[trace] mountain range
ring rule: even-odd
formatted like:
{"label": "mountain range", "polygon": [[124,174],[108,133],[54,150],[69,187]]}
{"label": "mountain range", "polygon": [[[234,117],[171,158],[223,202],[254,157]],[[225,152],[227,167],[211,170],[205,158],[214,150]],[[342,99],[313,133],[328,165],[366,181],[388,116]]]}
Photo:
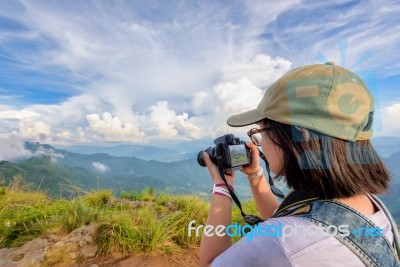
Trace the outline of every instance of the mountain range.
{"label": "mountain range", "polygon": [[[146,187],[152,187],[158,191],[175,194],[190,194],[208,197],[212,184],[207,169],[199,165],[195,159],[199,149],[207,147],[200,143],[187,148],[185,154],[180,146],[175,146],[171,148],[164,148],[140,146],[120,146],[110,147],[104,151],[113,152],[114,156],[107,153],[88,153],[101,151],[100,148],[80,147],[87,153],[78,153],[39,143],[27,142],[24,147],[32,153],[33,157],[14,162],[0,161],[0,184],[7,185],[18,177],[20,185],[24,188],[32,190],[40,189],[46,191],[51,197],[72,197],[90,191],[105,188],[110,189],[116,194],[124,191],[141,190]],[[390,156],[383,159],[393,178],[390,186],[389,193],[381,196],[395,217],[400,223],[400,147],[398,152],[391,151]],[[252,195],[245,177],[238,171],[235,183],[240,200],[250,199]],[[387,151],[387,144],[381,139],[382,147],[375,145],[377,151]],[[289,191],[283,183],[277,184],[285,193]],[[160,160],[148,159],[143,159],[133,155],[157,158]],[[160,161],[163,157],[166,161]]]}
{"label": "mountain range", "polygon": [[[112,156],[105,153],[85,154],[75,153],[53,147],[49,145],[37,143],[25,143],[25,148],[32,153],[33,157],[15,162],[0,161],[0,184],[8,184],[16,177],[20,177],[21,183],[25,188],[46,190],[51,196],[69,197],[82,192],[107,188],[112,190],[116,193],[123,191],[140,190],[146,187],[151,187],[164,192],[175,194],[183,194],[208,195],[212,184],[207,169],[198,164],[194,156],[189,159],[170,162],[163,162],[155,160],[146,160],[137,158],[133,156]],[[241,196],[250,197],[250,191],[246,185],[245,179],[238,179],[238,188],[243,188]]]}
{"label": "mountain range", "polygon": [[155,160],[165,162],[169,162],[195,158],[198,152],[214,144],[212,142],[200,141],[189,141],[175,142],[171,141],[153,145],[142,145],[124,144],[112,145],[108,144],[100,145],[73,145],[64,147],[64,149],[70,152],[84,154],[88,155],[89,154],[105,153],[112,156],[123,157],[134,157],[146,160]]}

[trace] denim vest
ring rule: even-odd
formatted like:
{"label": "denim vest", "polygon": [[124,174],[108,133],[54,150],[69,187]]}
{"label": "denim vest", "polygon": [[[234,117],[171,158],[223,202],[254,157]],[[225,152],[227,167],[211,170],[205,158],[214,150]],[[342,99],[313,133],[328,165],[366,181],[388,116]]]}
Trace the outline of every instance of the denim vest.
{"label": "denim vest", "polygon": [[[308,213],[297,214],[292,216],[300,217],[310,221],[317,225],[326,227],[324,231],[335,230],[340,234],[335,234],[335,238],[357,255],[366,266],[381,267],[396,267],[400,266],[399,255],[396,253],[400,251],[399,244],[399,235],[396,224],[385,206],[376,196],[372,196],[377,203],[379,204],[391,223],[393,235],[393,240],[394,246],[391,245],[385,236],[366,236],[350,232],[346,237],[343,232],[340,232],[339,225],[348,225],[350,230],[363,228],[368,229],[372,228],[379,229],[373,222],[357,211],[342,203],[332,200],[319,200],[312,202]],[[337,228],[327,227],[330,225],[333,225]]]}

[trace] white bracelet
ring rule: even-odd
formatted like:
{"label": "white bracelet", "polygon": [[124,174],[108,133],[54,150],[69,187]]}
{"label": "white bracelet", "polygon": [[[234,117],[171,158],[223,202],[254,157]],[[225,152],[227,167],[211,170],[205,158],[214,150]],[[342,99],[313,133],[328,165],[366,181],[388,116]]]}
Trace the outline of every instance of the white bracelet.
{"label": "white bracelet", "polygon": [[248,175],[247,176],[248,180],[253,180],[253,179],[261,177],[263,174],[263,169],[261,168],[256,172],[252,174]]}
{"label": "white bracelet", "polygon": [[215,192],[224,192],[226,194],[230,195],[229,190],[226,188],[217,186],[214,184],[212,192],[214,193]]}
{"label": "white bracelet", "polygon": [[226,188],[218,187],[214,186],[213,189],[212,193],[218,195],[223,195],[229,197],[232,201],[232,197],[231,197],[229,192]]}

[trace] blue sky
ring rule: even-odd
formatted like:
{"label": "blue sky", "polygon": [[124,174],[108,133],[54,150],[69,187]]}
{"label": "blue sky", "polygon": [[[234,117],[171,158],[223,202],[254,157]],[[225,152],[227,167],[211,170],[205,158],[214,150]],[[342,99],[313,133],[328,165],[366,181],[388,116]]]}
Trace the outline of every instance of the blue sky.
{"label": "blue sky", "polygon": [[[225,122],[229,115],[254,108],[267,86],[291,68],[306,64],[320,63],[321,56],[358,72],[369,71],[376,77],[380,116],[376,136],[400,136],[400,127],[397,122],[400,115],[400,60],[400,5],[395,1],[291,1],[0,1],[0,139],[11,140],[35,140],[46,143],[62,144],[118,142],[143,143],[185,139],[206,139],[237,130],[228,127]],[[351,67],[363,57],[367,59],[356,66]]]}

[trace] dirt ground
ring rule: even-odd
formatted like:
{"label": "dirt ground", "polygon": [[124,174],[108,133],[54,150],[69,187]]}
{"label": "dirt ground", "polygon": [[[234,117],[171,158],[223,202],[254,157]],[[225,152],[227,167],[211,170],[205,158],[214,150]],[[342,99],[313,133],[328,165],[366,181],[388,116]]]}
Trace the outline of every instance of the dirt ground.
{"label": "dirt ground", "polygon": [[195,249],[187,249],[181,252],[170,255],[148,256],[143,255],[125,256],[117,256],[106,258],[94,258],[83,263],[81,266],[85,266],[89,267],[93,264],[96,264],[100,267],[133,267],[131,266],[140,267],[179,267],[183,266],[192,267],[199,266],[199,249],[197,248]]}

